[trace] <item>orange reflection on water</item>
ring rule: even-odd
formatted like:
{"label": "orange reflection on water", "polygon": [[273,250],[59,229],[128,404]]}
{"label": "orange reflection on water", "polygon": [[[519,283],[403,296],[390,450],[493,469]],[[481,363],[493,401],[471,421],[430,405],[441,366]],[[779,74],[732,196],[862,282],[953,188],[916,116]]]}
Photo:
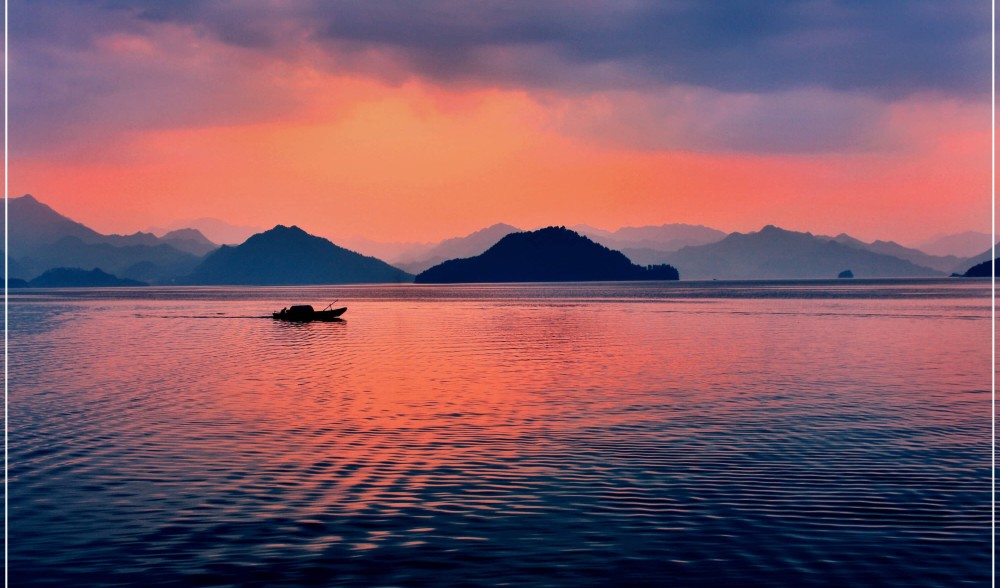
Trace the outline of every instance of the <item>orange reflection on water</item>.
{"label": "orange reflection on water", "polygon": [[[43,528],[49,514],[65,508],[103,518],[94,523],[62,522],[68,537],[88,536],[95,528],[136,545],[163,545],[198,562],[202,552],[224,559],[257,558],[339,568],[372,558],[400,565],[485,566],[480,576],[523,581],[515,562],[541,559],[594,578],[612,561],[629,569],[638,560],[670,574],[716,574],[721,561],[747,578],[777,569],[786,578],[813,569],[818,554],[845,570],[845,586],[885,577],[873,549],[912,571],[939,561],[968,572],[967,550],[983,517],[982,414],[989,400],[989,298],[768,299],[764,298],[667,299],[637,296],[535,296],[527,285],[510,296],[477,297],[455,287],[454,298],[408,297],[415,289],[399,288],[393,296],[352,299],[343,323],[288,324],[261,317],[287,299],[81,300],[19,308],[43,314],[15,333],[23,353],[11,364],[16,395],[15,486],[47,498],[45,504],[15,495],[15,519]],[[60,553],[60,537],[20,534],[22,544]]]}

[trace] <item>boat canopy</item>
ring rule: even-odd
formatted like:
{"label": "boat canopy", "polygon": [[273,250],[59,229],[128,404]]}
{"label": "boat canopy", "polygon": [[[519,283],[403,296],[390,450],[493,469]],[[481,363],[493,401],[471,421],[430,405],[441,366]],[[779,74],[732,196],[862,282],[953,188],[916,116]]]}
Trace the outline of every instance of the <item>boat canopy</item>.
{"label": "boat canopy", "polygon": [[289,313],[312,313],[315,311],[311,305],[297,305],[295,306],[291,306],[288,310]]}

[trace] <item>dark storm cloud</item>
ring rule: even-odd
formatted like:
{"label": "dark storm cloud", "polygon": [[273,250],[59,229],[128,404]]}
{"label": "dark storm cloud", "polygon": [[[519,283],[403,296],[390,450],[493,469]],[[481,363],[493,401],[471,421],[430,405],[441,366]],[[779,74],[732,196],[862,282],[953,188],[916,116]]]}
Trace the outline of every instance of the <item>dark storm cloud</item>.
{"label": "dark storm cloud", "polygon": [[255,60],[243,58],[237,50],[208,56],[195,35],[167,31],[150,20],[137,18],[135,11],[112,10],[98,4],[57,1],[11,4],[10,89],[11,140],[18,154],[44,153],[66,146],[99,150],[102,143],[120,133],[156,128],[178,128],[187,126],[236,124],[293,108],[296,100],[270,78],[255,75]]}
{"label": "dark storm cloud", "polygon": [[[155,128],[232,124],[276,116],[295,108],[300,97],[280,80],[284,63],[346,74],[360,73],[394,83],[417,77],[445,84],[525,89],[542,102],[550,95],[573,95],[581,100],[556,123],[561,132],[601,137],[647,149],[689,148],[769,152],[815,152],[874,148],[887,103],[921,92],[979,102],[989,97],[990,9],[981,2],[782,0],[759,1],[657,1],[472,2],[452,0],[350,2],[335,0],[284,2],[269,0],[15,1],[10,3],[11,131],[19,150],[47,150],[52,145],[93,142],[95,129],[108,133]],[[607,94],[607,109],[588,109],[589,95]]]}
{"label": "dark storm cloud", "polygon": [[[150,21],[188,23],[202,28],[228,43],[268,50],[298,40],[287,25],[292,21],[303,34],[337,52],[388,51],[409,69],[435,79],[607,89],[665,83],[697,85],[723,91],[768,92],[813,86],[894,96],[926,90],[963,95],[983,95],[989,91],[990,15],[987,3],[965,1],[891,0],[875,2],[818,0],[718,1],[664,1],[468,2],[451,0],[401,1],[369,2],[330,1],[292,4],[232,2],[110,2],[106,7]],[[577,69],[592,73],[596,66],[613,64],[629,75],[578,75]],[[511,50],[525,59],[512,63],[491,54]]]}

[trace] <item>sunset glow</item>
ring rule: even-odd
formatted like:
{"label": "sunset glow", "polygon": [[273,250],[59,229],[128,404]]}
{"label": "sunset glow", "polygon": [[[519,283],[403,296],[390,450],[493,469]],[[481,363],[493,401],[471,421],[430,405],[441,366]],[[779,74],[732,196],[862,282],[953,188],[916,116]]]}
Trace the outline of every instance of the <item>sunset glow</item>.
{"label": "sunset glow", "polygon": [[[224,21],[211,9],[105,9],[67,3],[43,7],[14,3],[12,7],[10,195],[32,193],[63,213],[101,231],[127,233],[188,218],[213,217],[244,225],[294,224],[334,240],[360,234],[376,240],[430,241],[464,234],[500,221],[523,227],[584,223],[605,228],[683,222],[745,232],[772,223],[789,229],[909,242],[942,233],[988,229],[990,197],[988,53],[973,50],[989,38],[984,15],[967,14],[940,25],[943,35],[961,36],[966,43],[938,63],[911,63],[894,48],[881,64],[856,64],[835,14],[801,17],[800,28],[756,33],[752,43],[789,68],[777,74],[762,65],[745,80],[726,70],[742,58],[701,70],[675,60],[724,58],[721,49],[676,48],[676,56],[653,43],[647,53],[585,57],[565,38],[525,40],[488,18],[498,6],[443,22],[421,12],[399,38],[387,37],[403,16],[383,9],[360,14],[348,6],[239,5],[245,18]],[[511,26],[551,18],[554,37],[582,24],[557,20],[574,9],[551,4],[545,14],[502,12]],[[592,3],[579,18],[606,18],[627,29],[623,12]],[[827,59],[827,73],[799,66],[797,53]],[[320,21],[335,29],[340,17],[356,23],[358,31],[324,30]],[[805,40],[806,31],[818,27],[828,36]],[[906,18],[933,19],[918,10]]]}
{"label": "sunset glow", "polygon": [[214,586],[463,587],[750,586],[930,588],[984,584],[994,568],[987,441],[991,434],[995,278],[990,7],[985,3],[931,1],[433,0],[10,0],[9,5],[9,190],[4,204],[5,372],[9,403],[9,488],[5,481],[5,571],[16,586]]}

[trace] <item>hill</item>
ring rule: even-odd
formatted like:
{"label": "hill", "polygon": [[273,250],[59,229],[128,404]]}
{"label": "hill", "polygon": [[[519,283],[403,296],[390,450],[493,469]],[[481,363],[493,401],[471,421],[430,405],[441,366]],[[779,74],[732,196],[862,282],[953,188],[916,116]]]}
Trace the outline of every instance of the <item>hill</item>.
{"label": "hill", "polygon": [[467,258],[481,254],[509,234],[522,231],[518,228],[502,223],[498,223],[465,236],[448,239],[417,254],[395,260],[397,266],[409,272],[416,274],[450,259]]}
{"label": "hill", "polygon": [[1000,264],[1000,257],[995,260],[988,260],[975,265],[962,274],[963,277],[992,277],[993,273],[993,263]]}
{"label": "hill", "polygon": [[856,278],[889,277],[931,277],[945,274],[902,259],[846,245],[810,234],[785,230],[769,225],[757,232],[745,234],[733,233],[717,243],[699,246],[686,247],[662,258],[676,267],[686,279],[798,279],[835,278],[840,272],[850,269]]}
{"label": "hill", "polygon": [[99,242],[104,236],[89,228],[58,213],[29,194],[8,200],[9,255],[14,258],[19,258],[39,247],[51,244],[65,237],[74,237],[85,242]]}
{"label": "hill", "polygon": [[144,282],[126,279],[121,279],[96,268],[89,271],[78,268],[67,268],[63,267],[51,269],[28,282],[29,287],[48,288],[75,287],[124,287],[147,286]]}
{"label": "hill", "polygon": [[412,281],[412,276],[378,259],[364,256],[340,247],[325,239],[311,235],[296,226],[288,227],[279,225],[270,230],[254,235],[238,246],[223,246],[208,255],[182,283],[190,284],[287,285],[364,283],[396,283]]}
{"label": "hill", "polygon": [[643,267],[634,264],[620,252],[614,251],[563,227],[549,227],[535,231],[509,234],[482,254],[470,258],[449,260],[425,271],[415,278],[418,283],[522,282],[571,281],[651,280],[678,280],[677,270],[669,266]]}

